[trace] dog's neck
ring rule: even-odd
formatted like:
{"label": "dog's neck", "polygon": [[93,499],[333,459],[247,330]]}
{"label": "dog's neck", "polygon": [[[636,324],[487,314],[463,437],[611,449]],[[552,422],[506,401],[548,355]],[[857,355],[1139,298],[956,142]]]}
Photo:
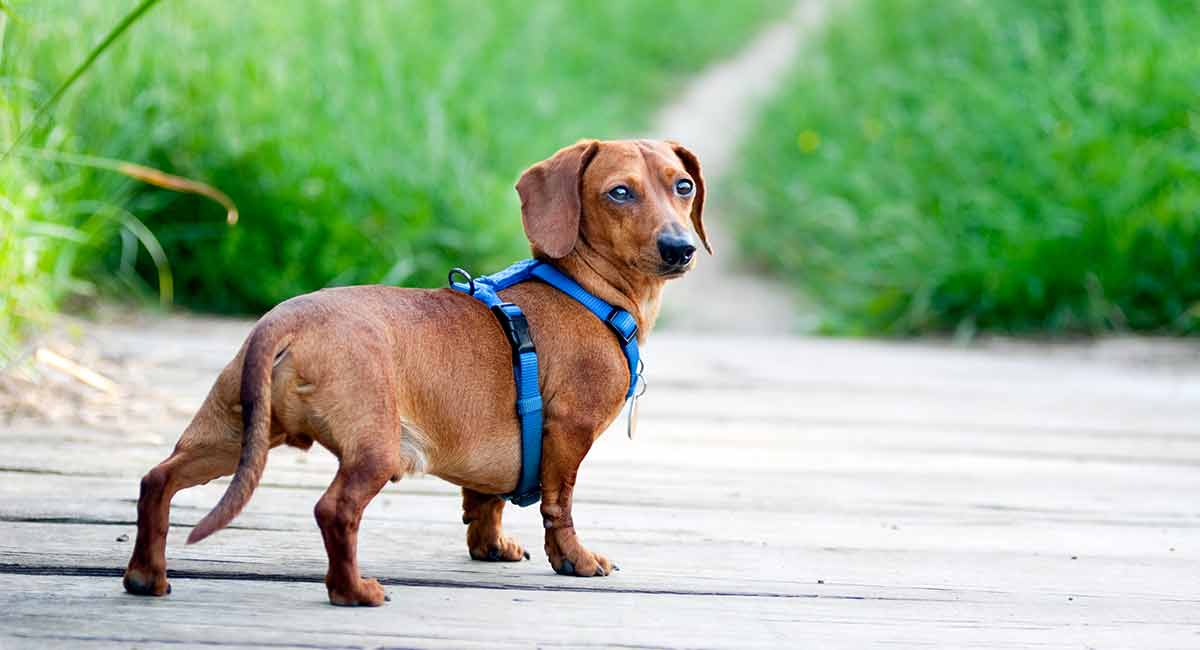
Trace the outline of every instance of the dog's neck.
{"label": "dog's neck", "polygon": [[582,240],[570,254],[552,262],[592,294],[614,306],[623,309],[633,315],[638,324],[638,339],[643,342],[655,324],[660,310],[662,293],[665,282],[662,278],[647,277],[632,270],[624,270],[593,250]]}

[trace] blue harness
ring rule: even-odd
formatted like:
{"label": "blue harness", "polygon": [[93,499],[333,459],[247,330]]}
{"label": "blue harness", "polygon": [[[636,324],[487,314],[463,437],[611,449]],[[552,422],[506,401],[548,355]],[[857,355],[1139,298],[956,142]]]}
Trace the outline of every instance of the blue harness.
{"label": "blue harness", "polygon": [[[542,397],[540,392],[537,354],[527,319],[517,304],[502,301],[497,292],[534,277],[558,289],[581,304],[607,325],[616,335],[626,358],[630,372],[630,384],[626,396],[627,400],[634,395],[639,375],[639,355],[636,319],[627,312],[611,305],[590,293],[572,279],[551,265],[534,259],[528,259],[516,263],[495,274],[475,278],[459,267],[449,272],[449,287],[474,297],[489,307],[499,322],[512,349],[513,370],[516,387],[516,411],[520,420],[522,461],[518,483],[513,492],[503,497],[520,506],[526,506],[540,501],[540,471],[543,425]],[[455,281],[459,275],[466,281]]]}

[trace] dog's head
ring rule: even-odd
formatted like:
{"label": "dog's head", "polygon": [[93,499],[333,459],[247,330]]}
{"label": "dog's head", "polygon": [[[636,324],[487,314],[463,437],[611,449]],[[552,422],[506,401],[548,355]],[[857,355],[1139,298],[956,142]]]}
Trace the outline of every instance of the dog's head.
{"label": "dog's head", "polygon": [[582,255],[597,255],[622,269],[657,278],[678,277],[694,266],[695,234],[709,253],[713,252],[707,239],[702,218],[706,191],[698,158],[678,143],[643,140],[629,141],[584,141],[558,151],[554,156],[525,170],[517,184],[525,231],[536,257],[558,259],[577,251]]}

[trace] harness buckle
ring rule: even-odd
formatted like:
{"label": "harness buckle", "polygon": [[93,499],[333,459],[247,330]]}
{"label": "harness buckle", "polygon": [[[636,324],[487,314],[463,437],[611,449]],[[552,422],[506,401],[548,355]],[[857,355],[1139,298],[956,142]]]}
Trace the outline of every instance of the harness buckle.
{"label": "harness buckle", "polygon": [[635,321],[627,334],[621,327],[615,320],[622,315],[628,313],[614,307],[604,322],[622,341],[626,346],[633,340],[637,333],[637,325]]}
{"label": "harness buckle", "polygon": [[[497,318],[512,349],[514,361],[519,361],[520,355],[536,351],[527,319],[517,306],[512,303],[503,302],[492,306],[491,310]],[[505,309],[510,307],[515,313],[511,312]]]}

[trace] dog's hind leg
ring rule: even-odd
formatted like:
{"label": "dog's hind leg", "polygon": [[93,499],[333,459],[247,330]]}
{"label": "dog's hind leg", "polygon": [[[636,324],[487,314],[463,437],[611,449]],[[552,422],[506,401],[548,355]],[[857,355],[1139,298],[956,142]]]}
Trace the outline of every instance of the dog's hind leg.
{"label": "dog's hind leg", "polygon": [[463,523],[468,525],[467,536],[467,545],[472,559],[482,561],[519,561],[530,557],[520,544],[514,540],[502,534],[502,516],[505,503],[501,497],[481,493],[464,487],[462,491],[463,495]]}
{"label": "dog's hind leg", "polygon": [[131,594],[161,596],[171,592],[167,579],[165,551],[171,498],[179,491],[233,473],[237,466],[240,450],[239,434],[233,427],[237,421],[219,416],[210,396],[186,430],[170,456],[148,472],[141,482],[138,510],[137,534],[134,549],[124,576],[124,587]]}
{"label": "dog's hind leg", "polygon": [[399,440],[399,431],[394,435],[373,436],[370,444],[355,447],[342,455],[338,472],[333,482],[316,505],[314,511],[326,547],[329,564],[325,580],[331,604],[344,606],[379,606],[387,599],[384,590],[378,580],[361,578],[357,561],[357,534],[364,509],[388,481],[398,476],[400,461],[398,446],[389,442]]}

